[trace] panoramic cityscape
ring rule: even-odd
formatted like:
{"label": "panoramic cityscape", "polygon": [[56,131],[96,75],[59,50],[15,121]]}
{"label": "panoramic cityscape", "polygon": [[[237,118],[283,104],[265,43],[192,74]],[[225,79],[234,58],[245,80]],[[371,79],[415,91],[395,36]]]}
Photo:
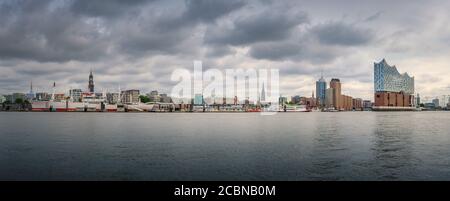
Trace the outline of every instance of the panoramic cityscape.
{"label": "panoramic cityscape", "polygon": [[[186,103],[176,104],[168,94],[159,93],[155,90],[148,93],[142,93],[137,89],[118,90],[118,92],[96,91],[93,73],[91,69],[86,89],[70,89],[64,92],[55,90],[56,86],[54,81],[52,92],[34,92],[32,81],[28,93],[22,93],[18,92],[0,96],[1,111],[76,112],[177,112],[260,112],[269,107],[272,103],[265,100],[266,90],[263,84],[261,89],[257,89],[260,98],[254,103],[244,97],[205,97],[201,94],[193,94],[193,98]],[[339,78],[332,78],[328,83],[323,75],[316,82],[316,89],[309,97],[305,96],[279,97],[279,108],[274,110],[280,112],[314,112],[318,111],[327,112],[350,111],[415,111],[450,110],[450,96],[443,95],[443,100],[437,97],[429,102],[421,102],[420,94],[415,94],[415,79],[406,73],[401,74],[395,65],[391,67],[384,58],[381,62],[374,63],[374,101],[353,97],[342,93],[343,84]]]}
{"label": "panoramic cityscape", "polygon": [[[0,194],[6,191],[14,195],[54,195],[59,199],[79,195],[85,200],[85,192],[96,193],[104,200],[106,194],[118,198],[120,194],[127,200],[137,194],[153,200],[156,194],[172,200],[286,200],[287,194],[300,199],[309,194],[316,198],[327,195],[336,200],[336,194],[388,197],[387,192],[398,192],[402,197],[424,191],[426,186],[434,189],[426,196],[447,192],[447,183],[434,183],[439,189],[427,182],[408,183],[402,181],[450,181],[450,56],[450,1],[428,0],[313,0],[106,0],[0,0],[0,185]],[[370,181],[366,182],[343,182],[339,181]]]}

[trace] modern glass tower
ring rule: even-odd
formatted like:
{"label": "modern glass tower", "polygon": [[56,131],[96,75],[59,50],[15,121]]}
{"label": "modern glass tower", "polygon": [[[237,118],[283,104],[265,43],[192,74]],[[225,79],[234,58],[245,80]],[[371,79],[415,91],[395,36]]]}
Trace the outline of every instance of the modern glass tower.
{"label": "modern glass tower", "polygon": [[316,92],[318,103],[319,106],[324,107],[325,105],[325,100],[326,94],[327,84],[325,80],[322,75],[320,79],[317,81],[316,82]]}

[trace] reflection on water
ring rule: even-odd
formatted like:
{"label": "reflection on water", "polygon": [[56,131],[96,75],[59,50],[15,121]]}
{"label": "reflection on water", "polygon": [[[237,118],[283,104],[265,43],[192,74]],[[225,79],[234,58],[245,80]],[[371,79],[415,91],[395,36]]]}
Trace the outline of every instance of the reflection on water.
{"label": "reflection on water", "polygon": [[312,160],[312,166],[309,171],[310,173],[310,178],[314,180],[338,180],[341,176],[335,173],[341,166],[342,168],[341,159],[339,156],[341,152],[345,151],[346,149],[342,142],[344,139],[338,128],[339,123],[339,119],[333,115],[329,115],[331,116],[326,116],[319,120],[316,127],[311,156],[315,160]]}
{"label": "reflection on water", "polygon": [[0,113],[0,180],[450,180],[450,113],[442,112],[394,112],[390,113],[362,112],[345,112],[343,113],[282,113],[272,116],[262,116],[250,113],[229,114],[119,113],[108,114],[104,113]]}
{"label": "reflection on water", "polygon": [[[407,118],[406,113],[386,113],[376,117],[376,126],[374,134],[373,151],[374,157],[373,166],[375,174],[378,175],[379,179],[386,180],[391,180],[400,179],[405,172],[413,172],[416,165],[419,161],[413,156],[414,150],[413,151],[414,141],[411,139],[415,128],[413,122],[401,120],[403,118]],[[407,177],[402,179],[408,179]]]}

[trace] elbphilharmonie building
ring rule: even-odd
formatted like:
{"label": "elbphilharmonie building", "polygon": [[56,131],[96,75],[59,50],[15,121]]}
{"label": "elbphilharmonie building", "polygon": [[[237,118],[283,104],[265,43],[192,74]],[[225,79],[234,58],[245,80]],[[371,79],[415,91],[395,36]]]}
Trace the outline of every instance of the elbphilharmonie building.
{"label": "elbphilharmonie building", "polygon": [[384,58],[380,63],[374,63],[374,80],[375,92],[403,92],[410,95],[414,94],[414,77],[410,77],[407,73],[401,74],[397,70],[396,66],[389,66]]}
{"label": "elbphilharmonie building", "polygon": [[380,63],[374,63],[374,78],[375,100],[375,105],[373,109],[384,110],[404,110],[408,108],[412,108],[414,105],[414,77],[410,77],[407,73],[400,74],[395,66],[389,66],[384,58]]}

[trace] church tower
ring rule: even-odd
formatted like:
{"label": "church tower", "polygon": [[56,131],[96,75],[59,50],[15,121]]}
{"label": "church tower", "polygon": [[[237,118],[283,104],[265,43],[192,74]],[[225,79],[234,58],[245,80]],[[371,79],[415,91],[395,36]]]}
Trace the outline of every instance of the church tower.
{"label": "church tower", "polygon": [[94,93],[94,83],[92,70],[90,71],[89,80],[89,84],[88,86],[89,92]]}

